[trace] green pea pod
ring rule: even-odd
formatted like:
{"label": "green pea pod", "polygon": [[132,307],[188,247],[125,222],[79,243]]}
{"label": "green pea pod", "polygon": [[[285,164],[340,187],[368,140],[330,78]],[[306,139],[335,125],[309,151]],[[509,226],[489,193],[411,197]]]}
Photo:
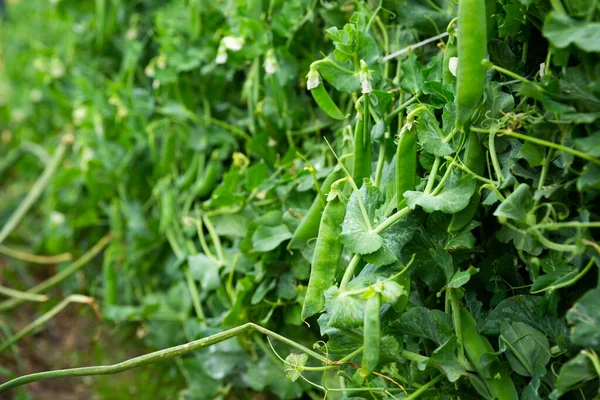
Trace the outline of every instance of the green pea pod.
{"label": "green pea pod", "polygon": [[403,274],[398,277],[395,281],[402,286],[407,292],[406,296],[401,296],[393,305],[394,310],[399,314],[403,312],[406,308],[408,304],[410,295],[411,285],[410,276]]}
{"label": "green pea pod", "polygon": [[342,251],[341,232],[341,225],[344,219],[345,213],[345,206],[337,196],[336,198],[328,202],[324,209],[320,223],[319,232],[315,247],[312,263],[308,287],[305,298],[302,311],[302,318],[303,320],[319,312],[323,309],[325,303],[324,292],[331,287],[334,283],[336,271]]}
{"label": "green pea pod", "polygon": [[456,99],[457,109],[457,126],[462,126],[472,117],[481,99],[484,89],[486,69],[481,63],[486,56],[487,42],[486,13],[485,0],[459,0],[458,19],[459,24],[458,35],[458,54],[457,89]]}
{"label": "green pea pod", "polygon": [[355,128],[354,137],[353,175],[353,179],[360,188],[364,179],[370,178],[371,172],[372,145],[371,142],[370,127],[369,94],[364,94],[364,109],[363,113],[359,113]]}
{"label": "green pea pod", "polygon": [[217,183],[222,166],[220,161],[218,152],[213,152],[210,160],[205,170],[202,175],[202,178],[197,181],[191,189],[191,193],[194,198],[200,197],[201,198],[205,197],[210,194],[215,187]]}
{"label": "green pea pod", "polygon": [[180,176],[176,181],[176,186],[180,189],[186,189],[193,181],[195,177],[200,163],[201,153],[197,152],[193,154],[190,164],[184,174]]}
{"label": "green pea pod", "polygon": [[409,190],[414,190],[416,183],[417,161],[417,134],[408,129],[403,129],[398,142],[396,157],[396,184],[398,204],[398,209],[403,207],[404,198],[403,193]]}
{"label": "green pea pod", "polygon": [[[479,140],[477,133],[470,131],[464,158],[464,163],[470,170],[479,175],[483,175],[485,171],[486,161],[485,149]],[[479,187],[480,183],[478,181],[478,186],[475,192],[472,196],[466,208],[453,215],[448,228],[448,232],[455,232],[464,228],[473,218],[479,206],[480,198]]]}
{"label": "green pea pod", "polygon": [[456,82],[456,78],[451,72],[449,67],[450,59],[458,56],[457,40],[454,33],[450,33],[448,39],[445,50],[443,60],[443,64],[442,81],[444,85],[451,84]]}
{"label": "green pea pod", "polygon": [[468,358],[487,388],[492,397],[499,400],[518,400],[518,395],[515,386],[509,375],[505,373],[502,377],[486,378],[481,366],[481,357],[485,354],[489,356],[495,352],[487,339],[482,335],[478,333],[476,323],[472,316],[464,307],[460,312],[462,336],[464,349]]}
{"label": "green pea pod", "polygon": [[364,323],[363,328],[364,340],[363,357],[361,375],[363,376],[367,376],[375,370],[379,361],[380,351],[380,318],[379,314],[381,305],[380,293],[375,293],[372,297],[368,298],[364,310]]}
{"label": "green pea pod", "polygon": [[339,120],[343,120],[347,118],[347,117],[338,107],[333,101],[330,96],[327,92],[322,83],[316,87],[311,89],[310,91],[315,101],[320,108],[329,116],[334,119]]}
{"label": "green pea pod", "polygon": [[[322,215],[325,205],[321,197],[317,196],[313,202],[301,223],[296,229],[287,247],[288,250],[302,248],[311,239],[317,236]],[[334,170],[326,177],[321,186],[321,192],[326,195],[330,190],[332,183],[343,177],[343,172],[340,170]]]}
{"label": "green pea pod", "polygon": [[170,171],[171,164],[175,158],[175,154],[177,147],[177,140],[176,131],[175,130],[171,131],[164,132],[165,137],[162,144],[159,159],[157,165],[157,169],[158,177],[162,177],[168,175]]}

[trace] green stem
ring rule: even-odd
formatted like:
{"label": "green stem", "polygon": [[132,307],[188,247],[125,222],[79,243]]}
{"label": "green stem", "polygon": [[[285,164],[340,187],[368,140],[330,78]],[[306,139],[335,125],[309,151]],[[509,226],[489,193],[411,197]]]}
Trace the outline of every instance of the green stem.
{"label": "green stem", "polygon": [[392,120],[394,118],[403,111],[416,101],[418,100],[419,96],[418,92],[416,95],[410,98],[406,101],[400,105],[389,114],[385,117],[385,122],[389,124]]}
{"label": "green stem", "polygon": [[493,167],[499,183],[501,183],[504,179],[504,178],[499,162],[495,148],[495,132],[491,131],[489,134],[489,152]]}
{"label": "green stem", "polygon": [[188,265],[184,270],[186,281],[190,295],[192,299],[192,303],[197,316],[202,322],[206,320],[201,304],[197,286],[192,276]]}
{"label": "green stem", "polygon": [[385,145],[387,140],[390,136],[388,128],[386,131],[380,145],[378,160],[376,172],[375,182],[375,186],[379,188],[381,182],[383,169],[385,162]]}
{"label": "green stem", "polygon": [[11,215],[0,231],[0,245],[16,227],[21,221],[27,212],[39,197],[43,191],[47,186],[62,160],[68,146],[72,143],[73,139],[71,135],[65,135],[60,144],[54,153],[51,160],[46,166],[44,170],[31,189],[15,211]]}
{"label": "green stem", "polygon": [[59,254],[54,256],[46,256],[36,255],[28,253],[18,250],[7,247],[3,245],[0,245],[0,253],[26,262],[40,264],[57,264],[63,262],[72,260],[72,255],[68,253]]}
{"label": "green stem", "polygon": [[208,216],[204,215],[203,218],[204,223],[206,226],[214,246],[217,254],[217,257],[222,265],[225,263],[225,259],[224,254],[222,248],[220,239],[213,225]]}
{"label": "green stem", "polygon": [[[558,150],[568,153],[594,163],[600,165],[600,160],[593,157],[586,153],[573,149],[551,142],[545,140],[532,137],[515,132],[511,130],[505,129],[500,129],[496,131],[504,135],[513,137]],[[471,127],[471,131],[487,133],[490,131],[489,130],[478,128]]]}
{"label": "green stem", "polygon": [[221,127],[239,136],[243,139],[246,140],[250,140],[251,138],[249,135],[237,127],[228,123],[214,118],[210,116],[204,116],[203,118],[208,122]]}
{"label": "green stem", "polygon": [[[28,290],[27,293],[32,294],[38,294],[56,285],[76,272],[84,266],[107,246],[114,236],[109,233],[99,240],[90,250],[68,267],[45,281]],[[23,302],[23,300],[17,299],[12,299],[0,303],[0,312],[8,310]]]}
{"label": "green stem", "polygon": [[342,292],[346,291],[347,286],[354,273],[354,272],[360,261],[361,257],[359,254],[355,254],[351,260],[343,276],[342,280],[340,284],[340,291]]}
{"label": "green stem", "polygon": [[441,158],[440,157],[436,157],[433,164],[427,183],[424,193],[427,194],[431,193],[435,180],[437,176],[437,172],[439,168],[441,162]]}
{"label": "green stem", "polygon": [[492,186],[496,186],[496,182],[477,174],[467,167],[467,166],[460,162],[455,162],[453,165],[473,176],[474,178]]}
{"label": "green stem", "polygon": [[560,0],[550,0],[552,7],[555,11],[562,14],[566,14],[566,11]]}
{"label": "green stem", "polygon": [[427,390],[431,387],[439,382],[443,377],[443,375],[438,375],[438,376],[425,384],[405,399],[406,400],[414,400],[418,398]]}
{"label": "green stem", "polygon": [[600,222],[588,222],[572,221],[567,222],[563,222],[547,223],[533,225],[529,227],[526,231],[527,232],[535,230],[543,229],[552,230],[557,230],[565,228],[577,228],[581,229],[590,228],[600,228]]}
{"label": "green stem", "polygon": [[373,229],[373,232],[379,234],[391,226],[403,217],[409,214],[412,210],[408,207],[405,207],[393,214],[389,217],[385,219],[382,223]]}
{"label": "green stem", "polygon": [[591,268],[594,264],[595,261],[593,257],[584,268],[584,269],[575,276],[569,280],[555,285],[552,285],[543,289],[535,291],[532,291],[529,293],[534,294],[539,293],[545,291],[558,289],[570,286],[574,284],[584,276]]}
{"label": "green stem", "polygon": [[2,295],[16,299],[23,300],[23,301],[44,302],[50,298],[46,295],[34,294],[13,289],[0,285],[0,295]]}
{"label": "green stem", "polygon": [[461,326],[460,309],[458,296],[455,289],[449,288],[446,295],[450,297],[450,301],[452,312],[452,317],[457,338],[458,350],[458,361],[464,364],[466,360],[464,350],[462,328]]}
{"label": "green stem", "polygon": [[[543,159],[541,172],[537,188],[538,191],[541,191],[546,180],[552,155],[553,149],[549,149],[548,153],[544,159]],[[541,199],[542,198],[538,198],[534,200],[534,209],[538,205]]]}

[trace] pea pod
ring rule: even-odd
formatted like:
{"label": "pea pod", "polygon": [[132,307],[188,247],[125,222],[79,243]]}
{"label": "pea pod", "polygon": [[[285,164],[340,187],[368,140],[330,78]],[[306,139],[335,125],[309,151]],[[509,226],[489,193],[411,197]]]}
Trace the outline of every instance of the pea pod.
{"label": "pea pod", "polygon": [[[478,333],[476,323],[472,316],[464,307],[460,312],[462,334],[464,350],[472,365],[480,376],[492,397],[499,400],[518,400],[518,395],[515,386],[509,375],[506,374],[500,377],[491,378],[485,378],[481,365],[481,359],[484,354],[488,354],[488,357],[495,352],[487,339],[482,335]],[[492,361],[488,359],[486,362]]]}
{"label": "pea pod", "polygon": [[484,89],[486,69],[481,62],[486,56],[487,40],[486,13],[485,0],[460,0],[458,8],[458,19],[459,23],[458,36],[458,59],[456,105],[457,103],[457,126],[462,126],[471,118],[479,103]]}
{"label": "pea pod", "polygon": [[[479,140],[477,133],[470,131],[464,158],[464,163],[470,170],[479,175],[483,175],[485,171],[486,161],[485,149]],[[454,232],[463,229],[473,218],[479,206],[480,198],[479,188],[480,182],[475,192],[472,196],[466,208],[453,215],[448,228],[448,232]]]}
{"label": "pea pod", "polygon": [[364,179],[370,178],[371,172],[372,145],[371,142],[370,127],[369,94],[364,94],[364,108],[362,113],[359,112],[354,134],[354,145],[353,168],[353,179],[360,187]]}
{"label": "pea pod", "polygon": [[341,232],[341,225],[344,219],[345,213],[345,206],[337,196],[336,198],[328,202],[324,209],[320,223],[319,231],[312,262],[311,270],[308,287],[305,298],[302,311],[302,318],[303,320],[321,311],[325,303],[324,292],[334,284],[336,271],[342,251]]}
{"label": "pea pod", "polygon": [[197,152],[193,154],[190,164],[184,174],[179,177],[176,181],[176,186],[180,189],[186,189],[193,181],[195,177],[200,163],[200,159],[203,154]]}
{"label": "pea pod", "polygon": [[416,130],[412,131],[406,128],[401,131],[396,154],[396,184],[398,204],[398,209],[401,209],[404,205],[404,192],[415,189],[417,168],[417,139]]}
{"label": "pea pod", "polygon": [[215,187],[217,183],[221,169],[221,163],[219,154],[218,150],[212,153],[211,158],[207,165],[205,170],[202,175],[201,179],[198,179],[191,189],[191,195],[194,198],[201,197],[199,198],[205,197],[210,194]]}
{"label": "pea pod", "polygon": [[342,120],[346,119],[346,116],[338,107],[333,101],[330,96],[327,92],[322,83],[310,90],[314,100],[321,109],[329,116],[334,119],[338,120]]}
{"label": "pea pod", "polygon": [[104,305],[116,305],[118,297],[117,276],[114,265],[122,251],[121,246],[119,242],[115,242],[105,251],[103,265],[103,295]]}
{"label": "pea pod", "polygon": [[162,177],[168,175],[171,164],[175,158],[175,154],[177,147],[177,134],[175,130],[173,131],[168,131],[164,133],[164,139],[161,148],[159,159],[157,165],[157,176]]}
{"label": "pea pod", "polygon": [[381,305],[381,295],[377,292],[367,300],[364,311],[364,323],[363,327],[364,343],[361,375],[367,376],[375,370],[379,361],[380,351],[380,318],[379,314]]}
{"label": "pea pod", "polygon": [[[308,240],[318,236],[319,226],[325,205],[320,196],[317,196],[313,202],[301,223],[296,229],[287,247],[288,250],[301,248],[306,244]],[[322,193],[325,194],[329,192],[332,184],[337,180],[343,177],[343,172],[334,170],[326,177],[321,186]]]}

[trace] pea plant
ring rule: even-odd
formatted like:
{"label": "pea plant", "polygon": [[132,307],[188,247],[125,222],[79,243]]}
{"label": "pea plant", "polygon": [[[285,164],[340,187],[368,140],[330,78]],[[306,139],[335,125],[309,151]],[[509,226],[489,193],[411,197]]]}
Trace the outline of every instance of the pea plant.
{"label": "pea plant", "polygon": [[[49,3],[38,1],[10,3],[2,30],[3,55],[20,61],[2,66],[0,121],[3,125],[0,173],[8,191],[1,209],[0,252],[9,260],[1,278],[16,287],[0,286],[0,311],[7,312],[26,302],[40,303],[41,316],[13,335],[8,322],[0,356],[72,303],[89,304],[105,326],[138,326],[138,339],[155,351],[117,363],[7,376],[0,393],[23,390],[29,382],[77,376],[112,374],[169,359],[166,375],[176,376],[164,390],[165,399],[251,398],[254,392],[269,392],[278,398],[491,399],[595,398],[600,392],[599,204],[600,176],[599,2],[595,1],[542,0],[222,1],[175,0],[163,5],[153,1],[86,3],[66,0]],[[50,278],[27,288],[23,282],[39,281],[34,272],[18,272],[30,263],[65,264]],[[47,35],[31,39],[31,23],[17,17],[28,11]],[[50,289],[59,285],[67,295],[60,299]],[[101,266],[92,262],[102,252]]]}

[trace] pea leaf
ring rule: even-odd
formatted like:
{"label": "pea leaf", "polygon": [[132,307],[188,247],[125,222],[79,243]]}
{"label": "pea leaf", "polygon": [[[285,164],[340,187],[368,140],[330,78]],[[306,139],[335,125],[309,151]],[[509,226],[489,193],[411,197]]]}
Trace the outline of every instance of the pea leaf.
{"label": "pea leaf", "polygon": [[380,235],[382,239],[382,246],[374,252],[363,256],[364,260],[374,265],[379,266],[390,264],[396,261],[400,257],[402,249],[413,237],[420,224],[420,219],[417,213],[411,213],[401,219],[390,227],[383,231]]}
{"label": "pea leaf", "polygon": [[416,191],[408,191],[404,193],[408,205],[412,210],[418,205],[422,207],[426,212],[431,213],[435,211],[439,211],[449,214],[455,213],[462,210],[468,205],[470,198],[476,189],[476,184],[474,179],[471,175],[466,175],[459,179],[456,174],[452,173],[441,192],[435,196]]}
{"label": "pea leaf", "polygon": [[[375,252],[383,246],[383,238],[378,234],[368,227],[362,212],[359,202],[358,194],[355,191],[351,196],[347,206],[346,213],[342,226],[342,236],[344,245],[352,252],[360,254],[367,254]],[[377,188],[363,184],[360,190],[360,196],[362,197],[369,220],[373,224],[375,213],[381,202],[380,192]]]}
{"label": "pea leaf", "polygon": [[261,252],[267,252],[273,250],[280,244],[286,240],[290,239],[292,235],[287,226],[282,224],[273,227],[262,225],[260,225],[252,235],[252,244],[255,250]]}
{"label": "pea leaf", "polygon": [[501,344],[507,347],[506,355],[513,370],[517,373],[523,376],[533,376],[537,364],[544,366],[550,361],[550,348],[548,340],[544,334],[524,323],[520,322],[513,322],[512,324],[505,320],[501,325]]}
{"label": "pea leaf", "polygon": [[390,327],[396,331],[410,336],[426,338],[431,340],[437,344],[440,345],[448,341],[454,334],[451,318],[448,314],[438,310],[430,310],[424,307],[416,307],[408,310],[401,315],[399,319],[391,323]]}
{"label": "pea leaf", "polygon": [[597,374],[590,359],[583,354],[578,354],[577,356],[564,364],[560,370],[555,386],[555,390],[551,393],[550,398],[553,399],[557,399],[563,395],[563,394],[575,389],[579,385],[589,380],[597,378]]}
{"label": "pea leaf", "polygon": [[[430,109],[425,109],[417,112],[417,119],[414,123],[412,129],[416,129],[419,141],[423,147],[424,151],[438,157],[443,157],[455,153],[450,143],[443,143],[444,136],[439,126],[439,123]],[[412,107],[416,110],[417,106]]]}
{"label": "pea leaf", "polygon": [[564,13],[550,12],[546,18],[543,29],[543,34],[556,48],[564,48],[574,43],[580,49],[587,52],[600,52],[600,23],[596,22],[579,21],[571,18]]}
{"label": "pea leaf", "polygon": [[501,333],[501,326],[503,321],[520,322],[524,323],[542,332],[554,340],[569,333],[563,320],[555,316],[548,313],[541,314],[541,304],[542,298],[537,296],[525,295],[517,295],[504,300],[497,305],[489,314],[483,324],[482,328],[482,332],[487,335],[497,335]]}
{"label": "pea leaf", "polygon": [[454,382],[456,381],[466,374],[465,368],[459,361],[457,355],[457,348],[458,346],[456,337],[452,336],[445,342],[432,352],[429,362],[430,365],[436,367],[442,371],[450,382]]}
{"label": "pea leaf", "polygon": [[303,370],[303,368],[306,364],[308,360],[308,355],[304,353],[299,354],[295,353],[291,353],[285,358],[284,371],[286,376],[290,381],[295,382],[300,376]]}
{"label": "pea leaf", "polygon": [[221,282],[219,274],[219,266],[204,254],[199,253],[199,254],[188,256],[188,263],[192,277],[201,284],[203,290],[208,291],[215,290],[221,286]]}
{"label": "pea leaf", "polygon": [[600,349],[600,289],[592,289],[583,295],[567,313],[566,317],[568,322],[572,325],[571,340],[574,344],[584,347],[590,347]]}
{"label": "pea leaf", "polygon": [[472,266],[470,266],[467,270],[457,271],[452,277],[447,285],[450,288],[458,288],[466,284],[471,279],[469,278],[478,272],[480,270]]}
{"label": "pea leaf", "polygon": [[495,216],[508,218],[522,222],[526,222],[528,213],[533,205],[533,196],[530,187],[526,184],[520,184],[497,208],[494,213]]}

